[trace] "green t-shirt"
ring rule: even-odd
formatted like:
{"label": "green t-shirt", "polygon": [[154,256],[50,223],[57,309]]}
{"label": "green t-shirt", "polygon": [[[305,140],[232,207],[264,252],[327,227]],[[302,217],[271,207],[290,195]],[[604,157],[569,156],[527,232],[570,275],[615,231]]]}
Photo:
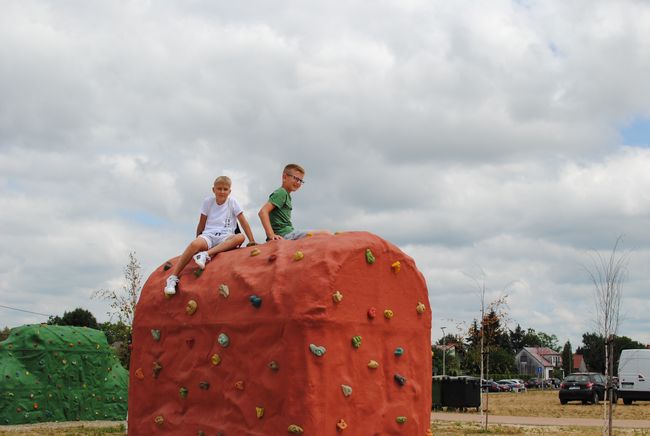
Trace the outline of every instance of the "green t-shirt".
{"label": "green t-shirt", "polygon": [[269,196],[269,202],[275,206],[273,210],[269,213],[270,223],[273,230],[278,235],[283,236],[294,230],[291,221],[291,215],[292,207],[290,194],[282,187],[280,187]]}

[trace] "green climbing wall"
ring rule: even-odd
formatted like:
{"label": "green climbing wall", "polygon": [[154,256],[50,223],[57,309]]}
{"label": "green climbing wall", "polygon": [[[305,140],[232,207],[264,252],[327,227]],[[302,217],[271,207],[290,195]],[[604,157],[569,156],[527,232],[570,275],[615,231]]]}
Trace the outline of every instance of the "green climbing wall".
{"label": "green climbing wall", "polygon": [[39,325],[26,325],[12,329],[9,337],[0,344],[0,424],[17,424],[58,421],[97,420],[125,420],[127,409],[128,373],[121,365],[108,344],[103,332],[85,327]]}

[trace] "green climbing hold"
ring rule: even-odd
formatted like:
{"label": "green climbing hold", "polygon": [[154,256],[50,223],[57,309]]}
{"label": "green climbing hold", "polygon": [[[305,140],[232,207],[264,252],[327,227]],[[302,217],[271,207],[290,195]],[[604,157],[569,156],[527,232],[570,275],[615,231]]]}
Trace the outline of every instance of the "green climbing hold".
{"label": "green climbing hold", "polygon": [[399,424],[405,424],[407,421],[407,417],[405,416],[400,416],[396,417],[396,422]]}
{"label": "green climbing hold", "polygon": [[161,335],[161,333],[159,329],[151,329],[151,333],[152,337],[156,342],[160,341]]}
{"label": "green climbing hold", "polygon": [[375,262],[375,258],[371,250],[368,248],[365,253],[367,263],[370,264],[374,264]]}
{"label": "green climbing hold", "polygon": [[362,337],[360,336],[353,336],[351,340],[353,347],[357,349],[360,348],[362,340]]}
{"label": "green climbing hold", "polygon": [[185,387],[181,387],[179,390],[179,394],[181,398],[186,398],[188,394],[188,389]]}

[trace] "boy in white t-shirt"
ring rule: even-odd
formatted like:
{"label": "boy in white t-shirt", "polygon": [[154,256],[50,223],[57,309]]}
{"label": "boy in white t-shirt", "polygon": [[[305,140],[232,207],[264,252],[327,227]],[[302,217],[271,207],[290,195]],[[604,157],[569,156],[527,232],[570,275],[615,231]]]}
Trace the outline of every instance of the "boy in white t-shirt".
{"label": "boy in white t-shirt", "polygon": [[249,241],[248,245],[255,245],[255,241],[250,227],[238,202],[233,198],[229,196],[231,192],[231,179],[226,176],[220,176],[215,180],[212,190],[215,195],[206,198],[203,203],[200,217],[196,232],[197,236],[187,247],[180,257],[167,280],[164,293],[168,295],[174,295],[179,281],[178,275],[192,258],[201,269],[205,269],[205,264],[217,253],[236,248],[244,242],[244,237],[241,233],[235,234],[238,220]]}

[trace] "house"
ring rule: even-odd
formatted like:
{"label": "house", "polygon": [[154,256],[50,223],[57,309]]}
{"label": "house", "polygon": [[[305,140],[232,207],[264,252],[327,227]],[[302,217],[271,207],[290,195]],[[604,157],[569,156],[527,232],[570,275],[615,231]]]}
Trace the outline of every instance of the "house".
{"label": "house", "polygon": [[518,369],[519,374],[537,376],[546,379],[551,377],[551,372],[555,369],[561,369],[562,365],[562,358],[561,354],[547,347],[525,347],[515,355],[515,363]]}
{"label": "house", "polygon": [[573,372],[587,372],[588,370],[582,354],[573,354],[572,371]]}

